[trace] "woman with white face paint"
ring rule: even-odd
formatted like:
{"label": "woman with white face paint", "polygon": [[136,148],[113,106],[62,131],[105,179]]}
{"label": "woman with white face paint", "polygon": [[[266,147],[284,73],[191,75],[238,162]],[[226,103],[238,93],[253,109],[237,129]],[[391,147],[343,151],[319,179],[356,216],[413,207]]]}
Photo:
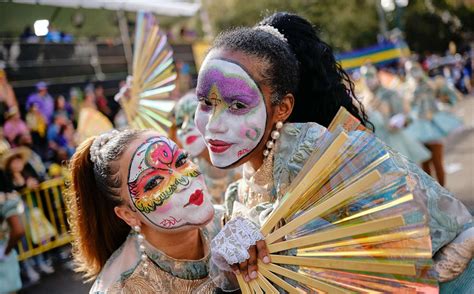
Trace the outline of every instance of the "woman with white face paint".
{"label": "woman with white face paint", "polygon": [[[217,167],[225,168],[243,165],[243,179],[229,187],[226,196],[226,213],[229,221],[212,244],[213,252],[229,252],[223,255],[213,254],[212,259],[224,270],[230,268],[248,281],[257,277],[257,260],[267,263],[271,261],[263,238],[257,227],[264,221],[300,171],[340,107],[344,107],[367,127],[371,125],[354,94],[352,81],[336,61],[331,48],[317,36],[315,29],[308,21],[298,16],[287,13],[277,13],[265,19],[254,28],[240,28],[222,33],[215,41],[200,70],[196,92],[200,102],[195,119],[197,127],[205,139],[212,163]],[[448,265],[453,259],[445,258],[443,264],[437,268],[440,280],[457,278],[469,264],[474,248],[474,229],[468,229],[474,222],[467,208],[414,164],[390,149],[390,154],[414,185],[415,197],[429,209],[429,223],[434,254],[443,247],[459,248],[456,239],[468,253],[467,257],[457,258],[456,268]],[[249,237],[243,242],[230,242],[231,232],[240,232]],[[474,288],[473,281],[468,278],[474,266],[462,278],[467,290]],[[244,216],[247,225],[242,225],[242,219],[235,216]],[[458,269],[447,273],[447,268]],[[380,142],[381,149],[386,147]]]}
{"label": "woman with white face paint", "polygon": [[214,288],[209,280],[209,240],[219,228],[218,219],[202,176],[196,165],[188,159],[187,153],[170,140],[152,131],[123,130],[114,131],[90,138],[79,147],[71,160],[72,178],[72,193],[68,203],[71,214],[70,220],[74,237],[74,255],[78,271],[84,272],[87,278],[96,280],[89,293],[190,293],[194,291],[201,293],[210,293]]}
{"label": "woman with white face paint", "polygon": [[208,190],[212,198],[214,203],[219,204],[223,202],[226,189],[229,184],[237,180],[241,177],[241,167],[223,170],[215,167],[210,163],[209,153],[206,147],[206,143],[197,129],[194,121],[196,109],[198,105],[198,101],[196,97],[195,90],[193,89],[182,97],[177,103],[174,109],[174,116],[176,128],[176,134],[177,142],[181,144],[191,157],[193,162],[197,164],[205,179]]}

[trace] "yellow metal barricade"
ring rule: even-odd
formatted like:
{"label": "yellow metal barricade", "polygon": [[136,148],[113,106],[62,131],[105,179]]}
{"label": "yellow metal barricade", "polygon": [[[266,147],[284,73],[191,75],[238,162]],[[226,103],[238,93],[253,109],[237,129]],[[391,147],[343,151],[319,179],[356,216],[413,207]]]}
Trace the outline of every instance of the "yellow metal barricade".
{"label": "yellow metal barricade", "polygon": [[62,177],[42,182],[37,189],[24,189],[21,194],[25,207],[25,211],[22,216],[22,220],[25,227],[25,238],[18,243],[19,260],[24,260],[52,249],[69,243],[73,240],[68,231],[66,209],[64,197],[66,191],[65,186],[65,181]]}

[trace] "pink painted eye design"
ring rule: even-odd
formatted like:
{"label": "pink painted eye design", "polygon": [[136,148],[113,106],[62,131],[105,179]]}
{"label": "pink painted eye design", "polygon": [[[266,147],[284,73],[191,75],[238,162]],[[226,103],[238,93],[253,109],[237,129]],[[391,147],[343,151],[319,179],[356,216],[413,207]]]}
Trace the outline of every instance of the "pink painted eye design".
{"label": "pink painted eye design", "polygon": [[170,145],[163,141],[159,141],[148,148],[146,156],[146,164],[152,167],[159,168],[161,164],[170,165],[173,161],[174,155],[174,151]]}

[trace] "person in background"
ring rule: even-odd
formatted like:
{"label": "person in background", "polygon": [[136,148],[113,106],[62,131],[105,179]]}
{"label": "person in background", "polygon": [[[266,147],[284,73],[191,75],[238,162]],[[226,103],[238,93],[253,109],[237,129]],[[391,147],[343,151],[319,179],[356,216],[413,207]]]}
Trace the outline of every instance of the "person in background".
{"label": "person in background", "polygon": [[79,113],[84,97],[83,98],[83,93],[80,88],[76,87],[72,87],[70,90],[69,97],[69,102],[73,110],[74,117],[73,118],[73,122],[76,124],[78,120]]}
{"label": "person in background", "polygon": [[410,107],[408,101],[404,100],[397,92],[383,86],[380,79],[376,68],[372,64],[368,64],[361,67],[361,72],[367,91],[363,102],[368,114],[370,122],[374,124],[376,136],[392,148],[405,156],[414,162],[420,164],[430,159],[431,155],[430,151],[420,142],[414,137],[408,134],[405,127],[409,123],[408,118]]}
{"label": "person in background", "polygon": [[15,106],[10,108],[6,114],[6,121],[4,127],[4,136],[6,137],[10,144],[14,146],[14,142],[13,142],[15,137],[21,134],[29,133],[29,130],[25,122],[21,119],[20,114],[18,108]]}
{"label": "person in background", "polygon": [[45,38],[45,42],[60,43],[61,41],[61,33],[56,27],[51,24],[48,29],[49,29],[47,34]]}
{"label": "person in background", "polygon": [[5,71],[4,70],[0,68],[0,125],[3,125],[4,121],[4,118],[5,114],[9,108],[16,106],[18,106],[17,100],[14,92],[12,87],[11,86],[8,82]]}
{"label": "person in background", "polygon": [[95,86],[94,92],[96,99],[97,107],[99,111],[100,111],[110,119],[112,115],[112,111],[109,106],[107,98],[104,93],[104,89],[102,85],[99,84]]}
{"label": "person in background", "polygon": [[11,148],[11,146],[8,141],[4,136],[4,133],[3,128],[4,127],[0,126],[0,156],[4,153]]}
{"label": "person in background", "polygon": [[46,135],[47,123],[46,119],[40,111],[37,103],[33,103],[30,108],[26,116],[26,123],[36,144],[38,145],[41,144]]}
{"label": "person in background", "polygon": [[36,152],[39,152],[35,149],[39,148],[33,144],[32,135],[25,133],[27,134],[22,134],[17,136],[14,140],[14,145],[20,147],[29,149],[30,155],[27,162],[29,166],[31,166],[36,174],[38,175],[39,179],[43,180],[47,178],[46,168],[40,155]]}
{"label": "person in background", "polygon": [[[37,189],[42,179],[38,175],[32,167],[28,163],[32,151],[24,147],[18,147],[10,150],[1,157],[1,168],[5,171],[6,181],[11,184],[13,189],[19,193],[26,189]],[[31,259],[27,259],[22,263],[22,267],[28,279],[26,282],[33,283],[39,280],[40,276],[35,267],[41,272],[46,274],[50,274],[54,272],[54,268],[50,265],[51,261],[46,259],[43,254],[40,254]],[[32,207],[25,203],[25,211],[27,222],[31,230],[35,229],[35,226],[32,226],[33,220],[32,214],[44,216],[42,212],[38,214],[37,201],[34,196],[29,204],[34,206]],[[32,231],[32,235],[41,236],[42,229],[36,228],[36,233]],[[22,239],[23,248],[27,248],[27,244],[26,239]],[[39,245],[41,242],[37,240],[35,243],[33,239],[33,243]]]}
{"label": "person in background", "polygon": [[48,92],[48,85],[44,82],[40,82],[36,84],[37,92],[32,94],[27,98],[26,108],[28,111],[33,104],[37,104],[40,111],[46,119],[48,124],[50,123],[53,118],[54,108],[54,101],[52,96]]}
{"label": "person in background", "polygon": [[62,125],[56,138],[55,141],[59,149],[58,152],[58,162],[62,162],[71,158],[75,151],[75,146],[76,146],[74,134],[75,131],[72,123],[69,122],[64,125]]}
{"label": "person in background", "polygon": [[38,38],[34,33],[31,28],[31,26],[27,25],[20,36],[20,40],[25,43],[34,43],[38,42]]}
{"label": "person in background", "polygon": [[20,218],[23,212],[21,199],[17,193],[12,188],[5,176],[4,172],[0,170],[0,293],[11,293],[20,290],[22,286],[20,274],[20,269],[16,251],[14,249],[15,246],[25,233],[25,231]]}
{"label": "person in background", "polygon": [[63,154],[62,149],[59,144],[57,143],[61,141],[60,134],[61,128],[67,124],[68,122],[67,117],[66,117],[62,114],[59,114],[55,115],[53,123],[48,127],[47,136],[48,145],[50,153],[48,157],[54,160],[55,162],[58,158],[58,154]]}
{"label": "person in background", "polygon": [[63,95],[58,95],[55,100],[54,111],[54,115],[60,114],[66,117],[70,120],[72,120],[74,116],[73,110],[72,106],[71,106]]}

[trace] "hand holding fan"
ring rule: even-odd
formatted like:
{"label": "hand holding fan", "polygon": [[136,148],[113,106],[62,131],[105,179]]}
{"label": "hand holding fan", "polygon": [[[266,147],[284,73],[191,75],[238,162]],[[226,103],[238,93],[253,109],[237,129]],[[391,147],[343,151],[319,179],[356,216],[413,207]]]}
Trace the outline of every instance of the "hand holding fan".
{"label": "hand holding fan", "polygon": [[168,119],[168,115],[173,109],[175,102],[169,98],[170,92],[175,89],[175,81],[177,77],[173,60],[173,52],[167,41],[167,37],[160,29],[154,16],[150,13],[139,12],[137,16],[134,48],[133,65],[133,81],[131,84],[128,95],[120,95],[119,100],[126,114],[128,122],[132,127],[144,129],[145,128],[151,128],[163,133],[172,125],[171,121]]}
{"label": "hand holding fan", "polygon": [[[239,283],[243,293],[278,293],[278,287],[290,293],[307,292],[350,293],[383,293],[400,291],[404,293],[437,292],[436,282],[428,276],[431,258],[431,242],[424,215],[415,202],[405,175],[395,164],[389,151],[371,134],[361,130],[360,124],[345,111],[341,110],[326,134],[317,143],[315,150],[276,207],[260,228],[270,253],[271,263],[267,264],[258,261],[258,278],[247,283],[238,275]],[[343,126],[351,132],[347,133],[339,125]]]}

